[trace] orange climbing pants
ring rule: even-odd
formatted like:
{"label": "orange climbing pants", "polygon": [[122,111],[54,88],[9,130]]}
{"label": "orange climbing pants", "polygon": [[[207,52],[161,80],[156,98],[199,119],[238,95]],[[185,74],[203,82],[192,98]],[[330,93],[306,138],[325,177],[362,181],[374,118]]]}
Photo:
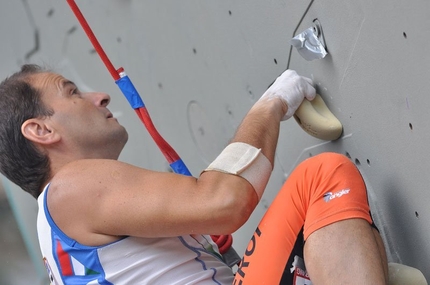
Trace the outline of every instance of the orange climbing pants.
{"label": "orange climbing pants", "polygon": [[362,218],[372,224],[365,185],[360,173],[354,164],[345,156],[334,153],[324,153],[308,159],[304,161],[293,171],[262,219],[249,243],[235,277],[233,285],[246,285],[279,284],[288,259],[299,234],[303,228],[304,241],[313,232],[323,227],[341,220],[356,218]]}

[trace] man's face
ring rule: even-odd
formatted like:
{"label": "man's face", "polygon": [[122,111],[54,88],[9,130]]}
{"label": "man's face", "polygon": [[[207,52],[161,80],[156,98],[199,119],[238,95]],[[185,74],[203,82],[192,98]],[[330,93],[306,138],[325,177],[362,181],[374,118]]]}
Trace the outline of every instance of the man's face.
{"label": "man's face", "polygon": [[32,85],[42,93],[41,98],[46,107],[54,111],[52,117],[46,118],[54,129],[61,135],[61,143],[66,149],[75,153],[85,158],[108,158],[117,159],[128,138],[125,128],[118,123],[117,119],[113,117],[111,112],[106,108],[110,101],[110,96],[104,93],[94,92],[80,92],[74,83],[55,73],[39,73],[32,76],[30,80]]}

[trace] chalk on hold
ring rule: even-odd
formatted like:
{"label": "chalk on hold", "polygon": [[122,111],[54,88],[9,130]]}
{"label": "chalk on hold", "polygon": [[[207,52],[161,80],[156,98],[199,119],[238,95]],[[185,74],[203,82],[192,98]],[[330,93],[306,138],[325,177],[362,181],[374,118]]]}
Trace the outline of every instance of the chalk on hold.
{"label": "chalk on hold", "polygon": [[428,284],[424,276],[420,270],[402,264],[394,263],[388,263],[389,271],[389,281],[388,285],[428,285]]}
{"label": "chalk on hold", "polygon": [[317,138],[324,140],[335,140],[339,138],[342,133],[343,127],[341,123],[332,113],[328,108],[322,98],[318,93],[313,101],[309,101],[305,99],[295,113],[294,117],[301,128],[309,134]]}

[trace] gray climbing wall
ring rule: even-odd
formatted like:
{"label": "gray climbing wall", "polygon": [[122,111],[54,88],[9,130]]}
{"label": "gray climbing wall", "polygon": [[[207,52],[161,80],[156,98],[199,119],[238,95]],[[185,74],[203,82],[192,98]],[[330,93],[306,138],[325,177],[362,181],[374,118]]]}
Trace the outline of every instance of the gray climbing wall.
{"label": "gray climbing wall", "polygon": [[[430,188],[430,153],[427,149],[430,142],[430,97],[427,90],[430,77],[430,17],[430,2],[425,0],[408,1],[336,0],[296,1],[267,0],[263,1],[226,1],[188,0],[182,1],[104,0],[76,1],[115,67],[123,66],[139,91],[158,130],[180,155],[193,174],[197,175],[226,145],[246,112],[277,76],[288,67],[313,79],[320,93],[332,111],[345,126],[342,138],[332,143],[316,139],[303,132],[293,120],[282,123],[275,168],[263,199],[247,224],[234,235],[236,249],[242,253],[259,220],[292,169],[305,158],[326,151],[334,151],[349,156],[360,169],[367,183],[373,214],[383,236],[390,260],[419,268],[430,281]],[[112,97],[111,110],[129,130],[130,139],[121,159],[153,170],[168,171],[168,165],[136,116],[122,96],[64,0],[2,0],[0,12],[1,59],[0,72],[1,79],[17,70],[21,64],[30,62],[49,66],[73,80],[84,91],[99,90],[108,92]],[[36,209],[34,200],[3,179],[5,187],[34,261],[38,265],[38,251],[34,224]],[[291,47],[289,41],[297,33],[311,27],[315,18],[321,23],[329,55],[324,59],[308,62]]]}

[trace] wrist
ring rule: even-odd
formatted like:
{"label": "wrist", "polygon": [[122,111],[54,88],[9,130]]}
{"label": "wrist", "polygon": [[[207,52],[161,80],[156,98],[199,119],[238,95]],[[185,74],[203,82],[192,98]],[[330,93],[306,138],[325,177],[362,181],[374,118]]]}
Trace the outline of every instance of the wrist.
{"label": "wrist", "polygon": [[272,97],[270,98],[266,97],[262,97],[257,101],[251,109],[251,111],[259,112],[267,114],[281,121],[283,117],[284,117],[288,110],[288,106],[285,100],[279,97]]}

